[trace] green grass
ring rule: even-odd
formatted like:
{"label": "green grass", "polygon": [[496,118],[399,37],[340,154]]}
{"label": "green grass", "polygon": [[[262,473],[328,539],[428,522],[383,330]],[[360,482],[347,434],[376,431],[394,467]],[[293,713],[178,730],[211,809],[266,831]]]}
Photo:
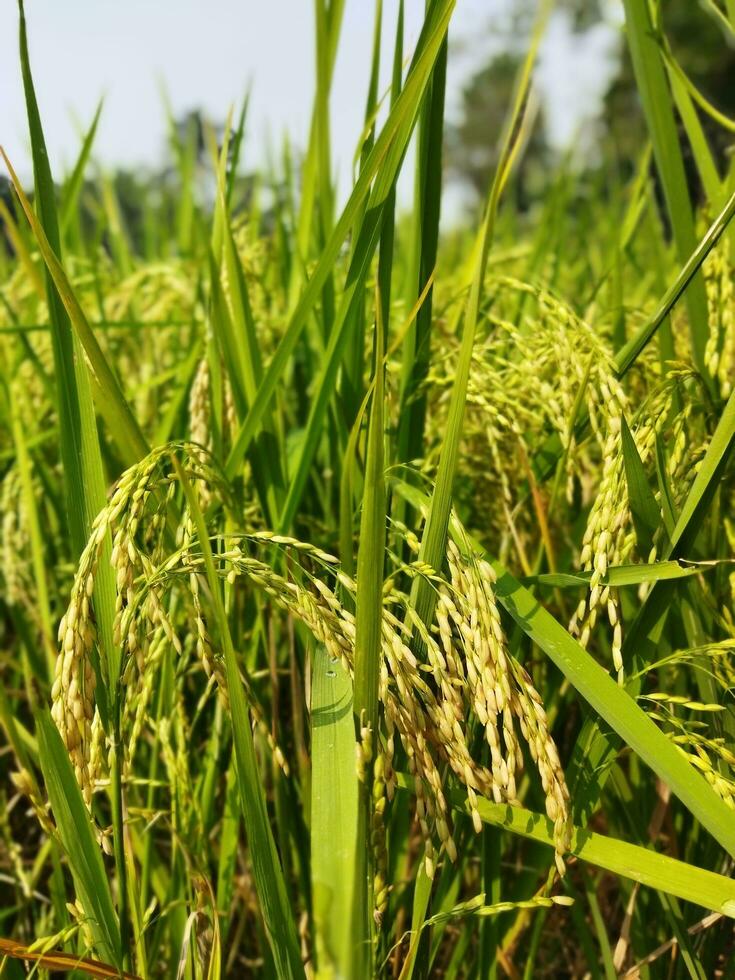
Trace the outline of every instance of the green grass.
{"label": "green grass", "polygon": [[[15,196],[0,214],[0,977],[52,974],[215,980],[220,977],[612,977],[636,969],[650,978],[719,976],[731,960],[735,848],[735,480],[735,289],[732,260],[735,164],[710,134],[733,126],[696,88],[660,33],[660,5],[625,1],[625,32],[650,143],[639,146],[627,180],[612,150],[596,174],[559,160],[530,211],[520,206],[535,117],[533,72],[550,9],[541,3],[510,98],[482,214],[450,230],[443,215],[446,76],[454,2],[429,0],[413,51],[405,46],[402,3],[392,25],[377,1],[353,187],[341,209],[332,164],[330,101],[344,11],[342,0],[314,0],[315,90],[308,144],[245,180],[238,163],[247,128],[247,98],[219,133],[205,126],[202,158],[193,120],[183,134],[167,110],[175,175],[158,194],[141,179],[131,204],[113,173],[93,175],[99,104],[69,174],[52,173],[33,82],[31,45],[19,3],[19,70],[26,99],[34,188],[18,180],[13,146],[2,151]],[[414,145],[413,208],[396,206],[396,182]],[[732,32],[733,3],[707,2],[700,13]]]}

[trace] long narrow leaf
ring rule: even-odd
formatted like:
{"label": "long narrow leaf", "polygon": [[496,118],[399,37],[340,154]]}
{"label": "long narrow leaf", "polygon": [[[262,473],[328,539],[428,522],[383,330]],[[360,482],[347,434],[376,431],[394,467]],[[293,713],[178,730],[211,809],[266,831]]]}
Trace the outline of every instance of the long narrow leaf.
{"label": "long narrow leaf", "polygon": [[[527,636],[541,648],[594,710],[678,796],[690,811],[730,855],[735,856],[735,822],[732,818],[732,812],[698,772],[683,758],[674,745],[636,703],[582,647],[574,637],[497,561],[491,561],[497,575],[496,597]],[[407,497],[413,505],[426,510],[427,502],[425,495],[401,481],[395,481],[396,489]],[[457,527],[454,536],[457,547],[466,548],[468,544],[479,554],[486,553],[479,544]]]}
{"label": "long narrow leaf", "polygon": [[100,851],[67,751],[47,711],[39,711],[35,718],[39,744],[39,756],[44,778],[60,839],[66,853],[79,896],[97,945],[96,952],[105,959],[110,960],[118,966],[122,964],[120,932]]}
{"label": "long narrow leaf", "polygon": [[195,492],[178,460],[173,456],[173,462],[193,517],[204,559],[207,579],[220,640],[223,649],[241,804],[256,887],[271,948],[280,976],[287,978],[300,978],[304,976],[294,922],[288,903],[285,883],[268,817],[263,787],[257,763],[249,713],[227,619],[208,533]]}
{"label": "long narrow leaf", "polygon": [[[657,167],[662,183],[679,259],[682,263],[686,262],[696,245],[695,231],[683,160],[679,144],[671,96],[661,53],[655,37],[648,3],[641,0],[624,0],[627,36],[638,88],[652,140]],[[707,302],[702,276],[695,273],[686,295],[690,321],[690,335],[694,360],[701,371],[704,366],[704,351],[707,339]]]}
{"label": "long narrow leaf", "polygon": [[[252,439],[256,433],[305,324],[364,200],[371,194],[371,207],[381,207],[389,194],[411,133],[415,116],[440,47],[456,0],[441,0],[432,9],[432,15],[426,20],[406,83],[368,157],[342,214],[322,251],[319,261],[292,314],[285,332],[267,369],[255,401],[238,433],[227,463],[227,475],[235,474]],[[365,254],[370,258],[375,242],[371,248],[365,248]],[[380,177],[371,191],[371,185],[376,177]],[[353,275],[348,277],[348,286],[353,282]],[[346,303],[345,316],[350,306]]]}
{"label": "long narrow leaf", "polygon": [[324,648],[314,650],[311,695],[311,749],[312,771],[311,796],[311,868],[318,977],[348,976],[351,968],[353,939],[351,915],[355,874],[355,854],[357,846],[357,781],[355,769],[355,738],[352,708],[352,681],[340,662],[332,663]]}
{"label": "long narrow leaf", "polygon": [[385,559],[386,501],[383,440],[384,432],[383,329],[380,297],[376,301],[376,323],[373,343],[375,383],[369,422],[367,452],[357,566],[356,624],[353,710],[356,725],[369,731],[368,740],[362,739],[361,750],[366,754],[364,775],[360,785],[355,870],[355,898],[353,916],[355,932],[355,957],[353,961],[353,974],[356,978],[373,976],[375,967],[372,961],[372,915],[374,872],[370,851],[361,844],[370,837],[373,804],[372,797],[373,753],[377,753],[378,721],[378,700],[381,656],[383,604],[383,576]]}
{"label": "long narrow leaf", "polygon": [[118,423],[114,435],[119,441],[128,463],[136,462],[148,453],[149,448],[124,396],[118,380],[106,359],[84,313],[74,290],[41,224],[34,214],[32,207],[4,150],[0,146],[0,152],[4,159],[17,194],[40,249],[50,275],[87,356],[90,367],[96,377],[101,392],[109,402],[108,410]]}

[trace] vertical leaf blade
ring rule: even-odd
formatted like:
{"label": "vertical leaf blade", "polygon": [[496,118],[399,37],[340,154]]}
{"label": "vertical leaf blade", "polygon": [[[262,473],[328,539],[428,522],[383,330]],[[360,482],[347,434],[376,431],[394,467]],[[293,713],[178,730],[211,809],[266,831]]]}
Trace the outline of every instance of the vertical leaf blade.
{"label": "vertical leaf blade", "polygon": [[97,952],[102,958],[110,960],[118,966],[122,965],[121,938],[105,869],[89,816],[80,792],[69,757],[60,736],[47,711],[39,711],[35,718],[39,744],[39,757],[50,802],[61,842],[67,856],[78,894],[98,946]]}

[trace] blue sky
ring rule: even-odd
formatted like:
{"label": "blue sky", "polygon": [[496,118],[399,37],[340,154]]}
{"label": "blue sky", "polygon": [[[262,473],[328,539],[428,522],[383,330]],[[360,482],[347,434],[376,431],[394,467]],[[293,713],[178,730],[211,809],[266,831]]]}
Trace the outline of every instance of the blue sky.
{"label": "blue sky", "polygon": [[[176,113],[198,106],[219,120],[251,85],[251,107],[245,156],[246,166],[263,162],[269,147],[278,147],[285,131],[298,147],[306,141],[314,83],[313,16],[310,0],[109,0],[26,0],[33,71],[54,173],[59,174],[75,160],[81,128],[87,126],[102,93],[106,100],[95,149],[96,159],[105,165],[157,163],[165,144],[165,120],[159,85],[164,84]],[[575,138],[598,102],[597,88],[604,84],[604,69],[617,45],[616,0],[610,0],[611,17],[583,38],[574,37],[562,13],[553,17],[537,71],[555,141],[561,146]],[[332,96],[332,138],[341,196],[349,189],[353,151],[361,129],[373,24],[373,4],[368,0],[346,0],[346,10]],[[25,115],[17,52],[17,12],[14,0],[2,0],[0,7],[0,140],[22,175],[30,171]],[[449,112],[457,105],[462,84],[471,65],[498,46],[489,19],[507,12],[513,0],[459,0],[452,22],[448,93]],[[384,0],[384,59],[382,81],[387,87],[397,0]],[[424,0],[406,0],[406,47],[410,50],[421,25]]]}

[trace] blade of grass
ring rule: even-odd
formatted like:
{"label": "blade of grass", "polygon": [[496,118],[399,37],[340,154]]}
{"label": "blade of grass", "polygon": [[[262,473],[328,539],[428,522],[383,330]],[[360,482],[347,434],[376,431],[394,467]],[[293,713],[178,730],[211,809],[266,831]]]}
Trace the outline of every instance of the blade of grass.
{"label": "blade of grass", "polygon": [[27,447],[22,418],[17,404],[7,391],[3,382],[3,398],[6,415],[9,415],[23,497],[23,504],[28,524],[36,599],[40,615],[42,640],[48,668],[47,682],[52,679],[56,656],[56,647],[51,615],[47,574],[39,514],[33,482],[32,463]]}
{"label": "blade of grass", "polygon": [[71,235],[71,224],[73,220],[78,219],[78,203],[84,180],[85,171],[90,156],[103,106],[103,100],[100,99],[89,128],[85,136],[76,162],[71,174],[65,182],[63,190],[59,220],[63,240],[68,241]]}
{"label": "blade of grass", "polygon": [[[364,393],[364,363],[366,320],[364,297],[362,302],[356,303],[353,309],[353,321],[346,326],[347,337],[343,359],[340,389],[340,405],[345,422],[348,426],[352,423]],[[365,110],[365,121],[359,144],[359,166],[363,165],[374,143],[375,125],[378,103],[378,90],[382,35],[382,0],[375,0],[375,6],[371,64]],[[361,227],[364,216],[364,212],[356,217],[355,228]],[[386,213],[389,206],[386,201]]]}
{"label": "blade of grass", "polygon": [[249,89],[245,94],[235,129],[232,134],[230,153],[227,166],[228,170],[227,176],[226,199],[228,208],[232,206],[232,198],[237,180],[242,148],[246,122],[250,99]]}
{"label": "blade of grass", "polygon": [[[301,284],[306,278],[306,269],[314,232],[314,219],[319,207],[320,163],[324,158],[326,134],[326,152],[327,182],[330,167],[329,150],[328,121],[323,118],[328,112],[329,93],[337,53],[339,37],[344,10],[344,0],[337,0],[329,5],[328,11],[320,10],[317,4],[322,5],[325,0],[315,0],[315,15],[320,33],[317,39],[317,90],[312,114],[307,154],[304,162],[301,189],[301,202],[296,233],[297,259],[293,264],[289,293],[294,302]],[[331,272],[325,278],[325,284],[331,276]]]}
{"label": "blade of grass", "polygon": [[[685,293],[693,277],[730,223],[735,213],[735,192],[733,192],[724,206],[664,294],[656,310],[615,356],[614,367],[617,375],[622,378],[630,369],[659,329],[665,322],[679,300]],[[542,480],[554,473],[563,449],[558,435],[554,434],[548,438],[535,453],[533,463],[537,479]],[[585,412],[575,427],[575,438],[581,437],[588,423],[588,418]]]}
{"label": "blade of grass", "polygon": [[[439,0],[424,24],[406,82],[361,171],[348,201],[321,253],[319,260],[290,317],[285,332],[267,369],[255,400],[237,435],[226,466],[227,475],[231,477],[237,473],[245,453],[257,431],[307,320],[344,242],[365,199],[370,195],[370,204],[366,217],[372,227],[367,231],[360,261],[348,274],[346,295],[342,307],[346,316],[356,280],[364,275],[377,240],[382,210],[392,188],[397,170],[410,137],[415,117],[456,0]],[[324,376],[330,382],[334,381],[330,368],[324,367]],[[334,342],[337,327],[335,323],[330,339]],[[375,240],[371,241],[375,229]]]}
{"label": "blade of grass", "polygon": [[725,201],[726,189],[720,176],[701,123],[685,85],[675,73],[669,71],[669,80],[678,112],[685,129],[705,192],[712,208],[720,208]]}
{"label": "blade of grass", "polygon": [[[382,224],[378,263],[378,276],[379,292],[383,306],[382,313],[386,340],[390,333],[390,316],[394,262],[395,216],[395,188],[393,188],[386,202],[386,212]],[[404,15],[404,0],[399,0],[395,31],[390,100],[390,108],[394,107],[401,92],[403,81]]]}
{"label": "blade of grass", "polygon": [[352,681],[340,663],[332,663],[324,648],[318,647],[313,654],[311,701],[311,748],[312,770],[311,793],[311,871],[318,977],[347,977],[351,970],[353,938],[350,910],[353,906],[353,897],[357,823],[357,781],[355,769],[355,736],[352,711]]}
{"label": "blade of grass", "polygon": [[[436,569],[440,568],[445,554],[446,538],[452,499],[452,490],[459,449],[471,360],[490,245],[492,240],[500,197],[508,178],[521,143],[522,123],[527,104],[532,70],[549,9],[548,4],[542,3],[527,55],[519,73],[513,104],[510,108],[497,167],[490,187],[484,220],[475,245],[473,274],[463,320],[461,345],[435,483],[420,545],[419,560]],[[431,621],[437,593],[424,576],[414,578],[411,594],[412,605],[425,625]]]}
{"label": "blade of grass", "polygon": [[[731,395],[716,429],[691,489],[669,539],[663,558],[673,559],[692,548],[719,483],[720,475],[735,442],[735,395]],[[646,664],[659,660],[658,649],[664,625],[675,595],[676,581],[660,580],[654,584],[632,623],[623,644],[622,656],[632,675],[626,687],[634,698],[641,689],[641,674]],[[573,795],[577,814],[590,818],[610,770],[609,765],[617,750],[615,738],[602,731],[598,719],[589,719],[579,735],[570,766],[570,784],[580,783]]]}
{"label": "blade of grass", "polygon": [[[76,356],[74,338],[60,294],[51,276],[46,276],[46,287],[58,390],[61,452],[66,486],[66,498],[74,551],[79,554],[86,543],[91,522],[105,498],[95,423],[83,359]],[[23,1],[19,0],[20,56],[32,150],[38,219],[24,194],[20,200],[33,229],[42,235],[49,248],[60,252],[60,238],[55,199],[55,191],[31,71]],[[9,167],[17,189],[23,190]]]}
{"label": "blade of grass", "polygon": [[371,840],[373,765],[378,749],[378,702],[383,604],[383,581],[385,556],[386,502],[384,470],[384,400],[383,357],[384,342],[381,304],[379,295],[376,299],[376,314],[373,349],[374,367],[374,390],[370,413],[357,568],[356,621],[353,712],[358,733],[367,728],[369,737],[362,740],[361,749],[364,754],[365,771],[358,790],[359,800],[354,858],[355,872],[355,888],[352,920],[354,935],[354,953],[352,975],[358,978],[374,977],[373,908],[374,865],[371,847],[364,844]]}
{"label": "blade of grass", "polygon": [[730,133],[735,132],[735,121],[720,111],[705,97],[691,80],[674,55],[668,42],[663,32],[659,30],[657,38],[662,56],[665,64],[670,73],[675,76],[684,87],[686,91],[701,110],[720,126]]}
{"label": "blade of grass", "polygon": [[673,557],[692,546],[701,521],[698,517],[707,507],[712,495],[717,489],[720,475],[735,442],[735,392],[730,395],[697,473],[695,480],[682,508],[672,534],[666,558]]}
{"label": "blade of grass", "polygon": [[[357,475],[356,449],[362,423],[362,419],[372,392],[370,387],[355,417],[342,458],[342,473],[340,481],[340,557],[344,571],[349,575],[354,575],[353,532],[353,475]],[[393,272],[395,217],[395,186],[389,194],[380,234],[378,265],[378,295],[380,299],[384,336],[386,340],[390,332],[390,308]],[[403,40],[404,23],[403,0],[399,1],[394,50],[391,96],[392,107],[401,91],[402,79]],[[382,353],[384,368],[387,360],[387,353]],[[419,301],[424,299],[423,293]]]}
{"label": "blade of grass", "polygon": [[[659,46],[656,40],[649,4],[640,0],[623,0],[625,12],[626,32],[638,90],[651,136],[658,172],[660,176],[679,261],[685,264],[696,245],[695,231],[683,160],[677,134],[671,95]],[[704,354],[708,331],[708,310],[704,283],[700,274],[695,273],[686,295],[693,358],[699,370],[707,377],[704,364]]]}
{"label": "blade of grass", "polygon": [[[240,395],[236,405],[240,422],[244,419],[248,406],[254,402],[263,374],[257,331],[251,307],[247,283],[233,235],[227,206],[225,181],[227,156],[225,143],[220,163],[218,201],[215,212],[215,223],[219,221],[221,232],[221,252],[233,320],[231,325],[228,309],[220,302],[218,321],[222,324],[224,337],[223,353],[234,391]],[[262,491],[263,504],[270,525],[275,523],[282,499],[284,480],[281,466],[279,445],[271,412],[266,412],[261,432],[255,445],[253,463],[254,475],[266,485]],[[221,289],[215,268],[210,274],[213,294]],[[218,245],[213,236],[213,250],[218,254]]]}
{"label": "blade of grass", "polygon": [[[645,583],[654,583],[658,581],[684,578],[699,575],[717,566],[720,562],[693,562],[685,565],[673,560],[656,562],[649,564],[643,563],[608,567],[606,575],[600,580],[602,586],[609,585],[615,587],[635,586]],[[573,588],[588,585],[593,572],[581,572],[577,573],[546,573],[528,577],[521,580],[523,585],[536,584],[557,588]]]}
{"label": "blade of grass", "polygon": [[118,424],[113,433],[121,448],[128,463],[136,462],[149,452],[149,448],[124,396],[118,380],[104,355],[84,313],[74,290],[44,230],[42,223],[36,218],[31,205],[4,150],[1,146],[0,153],[4,159],[14,187],[33,232],[56,290],[88,358],[89,364],[107,401],[107,410],[110,417],[114,417]]}
{"label": "blade of grass", "polygon": [[[383,218],[392,199],[392,193],[415,117],[415,110],[405,118],[401,137],[390,148],[383,168],[376,177],[351,261],[343,294],[324,357],[306,428],[279,522],[279,530],[285,532],[290,526],[301,499],[315,452],[323,432],[324,419],[336,382],[339,367],[349,335],[349,329],[358,323],[357,315],[362,305],[362,290],[372,257],[381,235]],[[396,102],[397,107],[408,88],[408,83]]]}
{"label": "blade of grass", "polygon": [[[58,392],[61,451],[67,509],[74,556],[78,556],[86,545],[93,519],[106,502],[105,479],[87,366],[77,338],[71,331],[70,316],[76,328],[74,313],[67,307],[67,294],[71,289],[58,259],[61,244],[53,180],[31,70],[23,2],[19,0],[19,37],[20,57],[31,142],[39,217],[35,214],[1,148],[20,200],[46,262],[46,283]],[[122,788],[120,780],[119,713],[118,680],[121,656],[113,641],[113,623],[115,611],[115,592],[108,539],[105,544],[93,596],[94,607],[100,627],[101,664],[93,659],[98,681],[97,700],[103,724],[111,739],[111,771],[110,790],[116,870],[119,882],[118,904],[123,966],[128,966],[128,927],[126,872],[124,850]],[[62,273],[58,278],[54,273],[55,267]]]}
{"label": "blade of grass", "polygon": [[673,496],[667,465],[665,445],[661,435],[657,432],[656,439],[656,463],[657,481],[660,493],[663,520],[667,535],[670,537],[677,519],[677,511]]}
{"label": "blade of grass", "polygon": [[[547,655],[594,710],[672,790],[729,855],[735,856],[735,824],[730,810],[704,779],[680,754],[675,746],[637,704],[581,646],[559,622],[500,563],[489,558],[497,574],[497,599],[528,637]],[[487,555],[482,546],[457,525],[452,528],[454,541],[462,551],[470,547],[479,554]],[[394,486],[416,506],[427,510],[427,498],[423,493],[397,479]],[[735,396],[733,396],[733,420],[735,420]]]}
{"label": "blade of grass", "polygon": [[195,114],[189,114],[184,123],[184,134],[180,133],[165,87],[161,84],[161,95],[165,110],[169,134],[169,143],[178,168],[180,184],[176,202],[176,217],[177,241],[180,254],[185,255],[191,251],[193,239],[195,214],[194,181],[197,156],[197,145],[198,137]]}
{"label": "blade of grass", "polygon": [[213,609],[224,658],[241,804],[256,888],[271,949],[280,978],[303,978],[304,974],[293,916],[288,905],[286,886],[269,821],[263,786],[256,759],[250,716],[224,606],[221,589],[206,525],[195,493],[178,459],[172,454],[172,461],[192,515],[202,551]]}
{"label": "blade of grass", "polygon": [[631,512],[636,534],[638,550],[642,556],[650,553],[654,534],[661,523],[661,515],[634,440],[625,417],[621,415],[621,439],[625,473]]}
{"label": "blade of grass", "polygon": [[[412,910],[412,919],[411,940],[408,952],[402,968],[399,980],[411,980],[415,971],[420,945],[424,934],[423,930],[425,923],[432,891],[432,879],[428,877],[423,862],[420,862],[415,879]],[[400,773],[398,785],[402,786]]]}
{"label": "blade of grass", "polygon": [[[735,41],[735,19],[732,24],[726,14],[720,8],[714,0],[702,0],[702,8],[713,17],[726,35]],[[731,12],[731,16],[735,18],[735,5],[731,0],[727,0],[728,5]]]}
{"label": "blade of grass", "polygon": [[638,332],[615,357],[615,368],[618,375],[622,376],[627,372],[681,297],[692,283],[704,260],[715,245],[735,214],[735,193],[733,193],[698,245],[691,251],[676,278],[664,295],[657,309]]}
{"label": "blade of grass", "polygon": [[[492,239],[500,196],[507,180],[520,145],[532,69],[549,9],[548,5],[542,3],[527,55],[520,71],[513,104],[510,109],[498,163],[490,188],[484,220],[474,247],[474,269],[463,320],[462,340],[436,478],[429,502],[419,550],[419,560],[436,569],[440,568],[444,558],[452,499],[452,490],[459,449],[471,359],[490,244]],[[427,579],[421,576],[414,579],[410,596],[411,605],[425,625],[430,625],[436,601],[436,592]],[[411,926],[417,937],[422,933],[423,920],[428,910],[428,903],[415,908]],[[416,629],[411,641],[417,648],[420,644]]]}
{"label": "blade of grass", "polygon": [[103,171],[99,180],[103,206],[106,217],[106,228],[109,239],[111,255],[120,274],[124,277],[129,276],[133,269],[133,262],[129,237],[125,220],[120,207],[114,176]]}
{"label": "blade of grass", "polygon": [[[413,215],[414,219],[411,264],[408,280],[409,289],[408,306],[412,305],[423,290],[436,265],[441,205],[445,93],[448,43],[445,39],[436,61],[419,119]],[[398,461],[408,461],[423,456],[423,436],[426,411],[426,396],[421,389],[429,369],[432,314],[432,295],[430,291],[405,342],[402,363],[401,397],[403,406],[398,437]]]}
{"label": "blade of grass", "polygon": [[61,842],[68,859],[71,872],[99,954],[119,967],[123,960],[120,931],[100,850],[65,747],[49,713],[44,710],[37,713],[35,719],[39,748],[39,757],[46,787]]}
{"label": "blade of grass", "polygon": [[596,933],[606,980],[616,980],[616,972],[613,960],[613,953],[611,948],[606,925],[600,907],[595,886],[598,882],[594,882],[589,874],[583,873],[583,884],[594,929]]}
{"label": "blade of grass", "polygon": [[231,922],[229,914],[235,881],[240,823],[240,808],[236,766],[236,761],[233,755],[226,771],[224,805],[217,870],[217,883],[216,906],[222,921],[222,942],[226,944]]}
{"label": "blade of grass", "polygon": [[[354,568],[354,558],[352,554],[352,496],[353,476],[357,471],[357,446],[365,413],[374,390],[375,376],[370,384],[356,415],[346,446],[342,461],[342,474],[340,482],[340,507],[342,518],[340,532],[340,550],[342,567],[348,575],[352,575]],[[382,360],[383,370],[387,367],[388,361],[398,350],[433,282],[433,274],[412,310],[397,333],[389,348],[384,352]],[[385,304],[381,302],[381,308],[385,310]]]}
{"label": "blade of grass", "polygon": [[[570,853],[580,860],[645,885],[735,918],[735,881],[727,877],[640,846],[617,840],[596,832],[576,827],[572,831]],[[477,802],[480,818],[485,822],[551,847],[554,846],[552,822],[545,816],[520,807],[495,803],[480,797]],[[450,790],[448,796],[451,806],[458,811],[469,814],[471,809],[465,794],[458,790]],[[412,780],[407,774],[400,773],[396,776],[401,790],[412,791]]]}

